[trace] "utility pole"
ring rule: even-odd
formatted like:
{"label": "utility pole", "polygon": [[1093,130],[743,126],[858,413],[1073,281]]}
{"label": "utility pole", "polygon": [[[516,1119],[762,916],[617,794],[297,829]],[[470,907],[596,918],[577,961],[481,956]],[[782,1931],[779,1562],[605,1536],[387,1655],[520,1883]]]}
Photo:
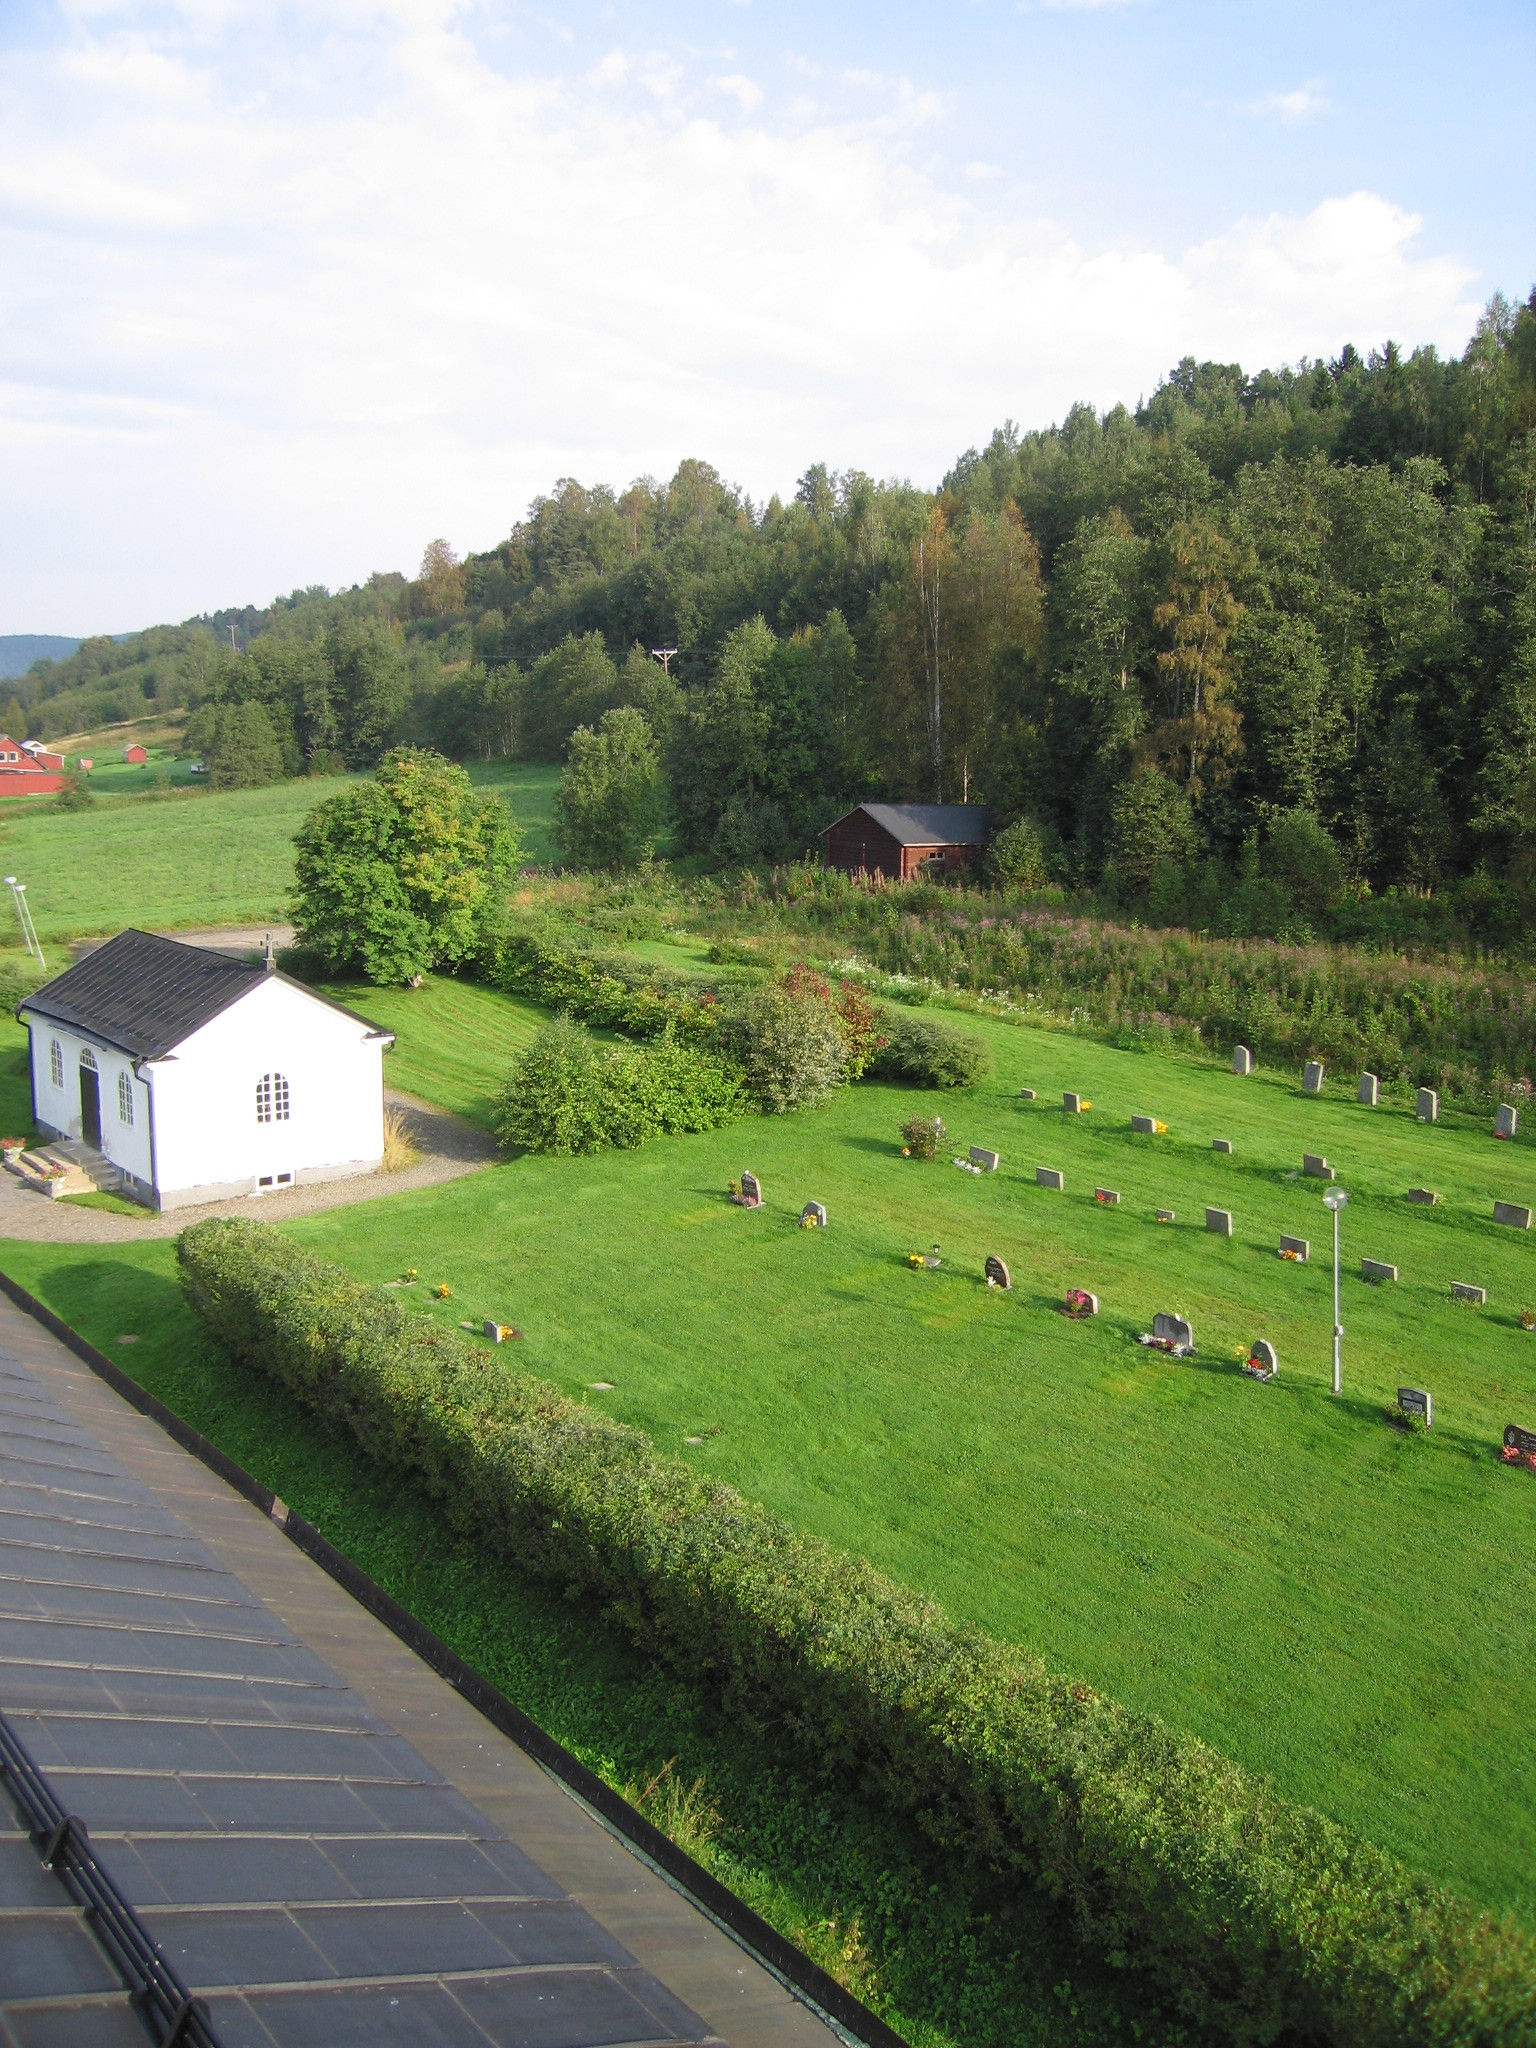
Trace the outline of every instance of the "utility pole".
{"label": "utility pole", "polygon": [[670,660],[676,656],[680,650],[675,646],[655,648],[650,650],[652,656],[660,662],[665,673],[670,677]]}
{"label": "utility pole", "polygon": [[236,632],[234,622],[230,620],[228,628],[231,642],[232,653],[237,657],[239,652],[236,640]]}

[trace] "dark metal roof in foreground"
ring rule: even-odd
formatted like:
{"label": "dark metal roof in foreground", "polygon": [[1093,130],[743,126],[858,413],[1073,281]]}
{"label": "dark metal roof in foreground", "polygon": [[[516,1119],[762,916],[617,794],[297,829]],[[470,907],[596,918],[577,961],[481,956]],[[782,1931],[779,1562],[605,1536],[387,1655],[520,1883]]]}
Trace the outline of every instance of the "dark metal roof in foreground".
{"label": "dark metal roof in foreground", "polygon": [[[841,824],[861,810],[902,845],[985,845],[990,838],[991,812],[985,805],[892,804],[864,803],[833,823]],[[829,825],[821,836],[835,828]]]}
{"label": "dark metal roof in foreground", "polygon": [[[162,1057],[265,980],[266,969],[221,953],[130,927],[25,998],[17,1010],[51,1018],[140,1058]],[[315,1000],[342,1011],[370,1031],[376,1030],[367,1020],[283,975],[279,977]]]}
{"label": "dark metal roof in foreground", "polygon": [[[61,1805],[87,1823],[92,1850],[230,2048],[406,2048],[613,2048],[716,2040],[705,2025],[283,1623],[20,1362],[0,1355],[0,1693],[13,1726]],[[85,1919],[41,1868],[35,1848],[7,1814],[0,1821],[0,2006],[0,2040],[101,2047],[143,2037]]]}

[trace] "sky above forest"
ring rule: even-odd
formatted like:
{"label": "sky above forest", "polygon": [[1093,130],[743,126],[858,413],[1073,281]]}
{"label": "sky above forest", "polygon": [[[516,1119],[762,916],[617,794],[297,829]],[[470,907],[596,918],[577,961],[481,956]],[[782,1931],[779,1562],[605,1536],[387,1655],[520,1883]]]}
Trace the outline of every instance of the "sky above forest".
{"label": "sky above forest", "polygon": [[969,0],[969,4],[806,5],[806,0],[565,0],[560,7],[449,0],[0,0],[0,447],[5,471],[0,633],[118,630],[415,563],[436,534],[463,550],[491,546],[559,476],[622,484],[702,455],[761,502],[817,461],[928,484],[1004,419],[1046,426],[1076,401],[1136,404],[1184,354],[1265,367],[1395,341],[1459,352],[1493,291],[1523,297],[1536,279],[1536,14],[1527,0],[1334,0]]}

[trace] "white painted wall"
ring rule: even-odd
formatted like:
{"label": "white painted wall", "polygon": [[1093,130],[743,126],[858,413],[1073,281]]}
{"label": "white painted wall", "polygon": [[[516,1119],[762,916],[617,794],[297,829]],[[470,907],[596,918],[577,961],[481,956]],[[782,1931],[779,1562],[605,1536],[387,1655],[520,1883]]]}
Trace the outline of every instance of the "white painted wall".
{"label": "white painted wall", "polygon": [[[179,1192],[253,1187],[264,1177],[290,1173],[296,1179],[376,1169],[383,1155],[382,1039],[370,1038],[367,1026],[294,986],[271,976],[175,1048],[172,1055],[143,1066],[153,1088],[156,1183],[162,1204],[171,1205]],[[289,1083],[290,1117],[262,1125],[257,1118],[257,1086],[267,1073],[282,1074]]]}
{"label": "white painted wall", "polygon": [[[256,1190],[263,1177],[314,1180],[375,1170],[383,1155],[382,1055],[386,1041],[369,1036],[369,1027],[295,986],[270,976],[160,1060],[141,1062],[138,1075],[127,1056],[43,1017],[30,1017],[32,1071],[38,1122],[71,1136],[80,1137],[79,1053],[87,1044],[97,1057],[101,1094],[102,1148],[107,1157],[156,1191],[162,1206]],[[290,1116],[264,1124],[257,1119],[257,1084],[269,1072],[287,1077]],[[119,1117],[118,1075],[128,1073],[134,1114],[131,1126]],[[63,1055],[63,1088],[52,1086],[49,1047],[56,1039]]]}

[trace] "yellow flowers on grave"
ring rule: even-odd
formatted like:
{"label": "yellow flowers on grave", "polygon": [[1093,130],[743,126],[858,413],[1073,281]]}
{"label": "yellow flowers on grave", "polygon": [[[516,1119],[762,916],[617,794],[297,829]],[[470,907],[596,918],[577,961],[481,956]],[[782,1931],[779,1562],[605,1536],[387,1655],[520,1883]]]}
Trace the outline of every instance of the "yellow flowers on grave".
{"label": "yellow flowers on grave", "polygon": [[1091,1100],[1085,1098],[1081,1098],[1079,1104],[1080,1113],[1085,1113],[1091,1111],[1094,1105]]}
{"label": "yellow flowers on grave", "polygon": [[923,1270],[925,1265],[925,1259],[923,1254],[918,1252],[909,1252],[906,1256],[906,1262],[909,1268],[916,1270]]}
{"label": "yellow flowers on grave", "polygon": [[452,1290],[446,1282],[439,1282],[431,1291],[434,1298],[441,1300],[449,1300],[452,1295]]}
{"label": "yellow flowers on grave", "polygon": [[403,1284],[413,1284],[419,1277],[418,1270],[414,1268],[409,1268],[400,1277]]}
{"label": "yellow flowers on grave", "polygon": [[1154,1119],[1153,1126],[1154,1135],[1166,1135],[1168,1131],[1168,1127],[1166,1123],[1162,1121]]}
{"label": "yellow flowers on grave", "polygon": [[1280,1258],[1285,1261],[1296,1262],[1299,1260],[1299,1255],[1295,1250],[1287,1248],[1282,1248],[1279,1253]]}

